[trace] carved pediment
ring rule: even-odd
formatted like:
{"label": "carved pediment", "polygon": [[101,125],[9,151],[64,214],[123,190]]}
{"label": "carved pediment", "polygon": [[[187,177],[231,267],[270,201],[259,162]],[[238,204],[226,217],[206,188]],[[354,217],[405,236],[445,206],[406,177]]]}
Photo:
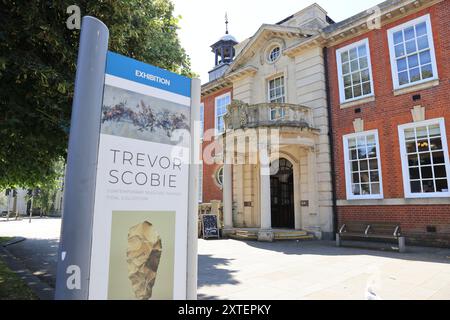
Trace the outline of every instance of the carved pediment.
{"label": "carved pediment", "polygon": [[296,27],[263,24],[258,30],[246,43],[244,47],[240,51],[231,65],[226,75],[237,71],[241,66],[245,66],[254,56],[256,53],[260,53],[261,49],[265,50],[268,43],[275,39],[279,39],[283,43],[287,39],[296,39],[303,36],[305,32],[304,30]]}

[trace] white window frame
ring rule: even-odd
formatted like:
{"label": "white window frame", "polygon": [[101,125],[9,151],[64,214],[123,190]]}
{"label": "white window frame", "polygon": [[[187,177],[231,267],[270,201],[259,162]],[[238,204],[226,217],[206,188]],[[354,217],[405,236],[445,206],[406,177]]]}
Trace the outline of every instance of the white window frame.
{"label": "white window frame", "polygon": [[[345,135],[343,137],[344,159],[346,190],[347,200],[375,199],[384,199],[383,188],[382,173],[381,160],[381,156],[379,144],[378,130],[376,129],[372,130],[361,132]],[[373,135],[375,136],[377,156],[378,168],[379,174],[380,194],[360,195],[354,195],[352,189],[352,176],[351,163],[349,153],[348,140],[352,138],[357,138],[361,136],[367,136],[369,135]],[[369,172],[370,175],[370,169]]]}
{"label": "white window frame", "polygon": [[[286,87],[286,80],[285,82],[286,77],[285,74],[278,74],[267,79],[267,99],[268,103],[276,103],[271,101],[270,92],[270,82],[280,78],[284,79],[283,80],[282,84],[283,92],[283,96],[278,97],[280,98],[282,97],[284,101],[283,103],[286,103],[287,96]],[[272,116],[272,112],[273,108],[269,108],[269,119],[272,121],[279,120],[283,119],[285,115],[283,113],[280,118],[273,118]]]}
{"label": "white window frame", "polygon": [[[219,132],[218,129],[218,122],[217,105],[218,105],[217,102],[218,100],[223,99],[228,96],[230,99],[230,104],[231,102],[231,95],[229,92],[215,98],[215,131],[216,135],[221,135],[225,133],[226,129],[224,126],[224,132]],[[225,127],[225,124],[224,125]]]}
{"label": "white window frame", "polygon": [[[438,79],[438,72],[436,60],[434,41],[433,37],[431,21],[430,14],[425,15],[420,17],[409,21],[405,23],[392,28],[387,31],[390,56],[391,71],[393,83],[394,90],[396,90],[418,85],[428,82],[433,81]],[[420,23],[422,22],[426,22],[428,39],[430,50],[431,62],[433,73],[433,77],[414,82],[402,85],[399,84],[398,71],[397,64],[397,60],[395,56],[394,41],[393,37],[396,32]]]}
{"label": "white window frame", "polygon": [[[224,166],[221,166],[216,170],[215,175],[215,180],[216,184],[220,187],[218,188],[223,188],[223,174]],[[220,171],[222,171],[222,183],[220,183],[219,179],[220,175]]]}
{"label": "white window frame", "polygon": [[[403,182],[404,192],[405,198],[435,198],[450,197],[450,163],[448,151],[447,138],[446,133],[445,122],[444,118],[437,118],[418,122],[409,123],[398,126],[399,140],[402,169]],[[439,124],[441,132],[441,140],[443,148],[447,177],[447,181],[449,190],[448,192],[420,193],[412,193],[411,191],[409,170],[407,153],[404,133],[405,129],[408,129],[417,127],[433,125],[434,124]]]}
{"label": "white window frame", "polygon": [[201,103],[200,106],[200,141],[203,142],[204,134],[204,103]]}
{"label": "white window frame", "polygon": [[[280,57],[282,52],[281,50],[281,46],[277,44],[270,47],[270,50],[268,52],[267,61],[271,64],[276,62]],[[278,56],[277,54],[275,58],[274,56],[274,59],[272,54],[278,47]]]}
{"label": "white window frame", "polygon": [[[374,96],[374,87],[372,70],[371,55],[369,42],[368,38],[362,40],[348,45],[344,47],[340,48],[336,51],[336,59],[338,74],[338,78],[340,99],[340,103],[345,103],[359,100]],[[341,58],[342,52],[351,50],[353,48],[361,46],[362,44],[366,45],[368,64],[369,73],[370,77],[371,93],[369,94],[363,95],[349,99],[345,99],[345,88],[342,69],[343,65]]]}

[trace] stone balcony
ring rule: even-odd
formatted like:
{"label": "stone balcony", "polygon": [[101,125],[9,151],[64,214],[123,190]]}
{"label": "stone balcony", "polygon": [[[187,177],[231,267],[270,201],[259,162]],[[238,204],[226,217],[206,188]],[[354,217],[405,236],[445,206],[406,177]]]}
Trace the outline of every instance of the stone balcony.
{"label": "stone balcony", "polygon": [[224,118],[226,130],[230,130],[263,127],[290,127],[314,129],[312,109],[299,105],[284,103],[263,103],[251,105],[234,99],[233,101],[227,108],[227,112]]}

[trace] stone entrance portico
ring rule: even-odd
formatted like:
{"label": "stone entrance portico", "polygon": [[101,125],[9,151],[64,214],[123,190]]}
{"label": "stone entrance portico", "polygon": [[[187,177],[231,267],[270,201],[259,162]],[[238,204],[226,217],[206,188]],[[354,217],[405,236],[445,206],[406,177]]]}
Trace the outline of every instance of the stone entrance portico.
{"label": "stone entrance portico", "polygon": [[[313,40],[320,35],[321,30],[333,22],[319,5],[314,4],[275,24],[263,24],[253,36],[234,45],[234,57],[231,63],[222,63],[210,72],[210,82],[202,86],[202,93],[214,119],[216,135],[219,141],[223,140],[223,145],[214,150],[214,155],[224,162],[222,185],[223,191],[225,233],[238,234],[258,231],[259,240],[271,240],[279,234],[278,228],[289,228],[291,232],[307,231],[319,238],[333,238],[333,208],[332,177],[327,93],[324,43]],[[270,175],[279,159],[287,163],[288,171],[280,175]],[[228,104],[231,99],[235,99],[224,116],[224,101]],[[218,155],[217,149],[221,149],[222,155]],[[205,148],[209,155],[210,148]]]}
{"label": "stone entrance portico", "polygon": [[[251,105],[234,100],[228,107],[225,122],[226,131],[221,138],[223,144],[221,157],[224,162],[223,181],[223,200],[224,234],[232,235],[246,228],[258,229],[257,238],[262,241],[272,241],[274,237],[273,221],[278,221],[277,228],[310,231],[320,238],[319,218],[318,183],[315,146],[319,137],[319,130],[315,129],[311,109],[305,106],[281,103],[266,103]],[[292,187],[287,190],[278,190],[281,196],[273,194],[274,182],[280,163],[287,164],[292,172]],[[292,204],[294,222],[292,225],[273,215],[290,214],[282,210],[289,210]],[[271,200],[285,202],[287,205],[274,206]],[[286,183],[279,188],[286,189]],[[272,208],[277,208],[276,212],[272,212]]]}

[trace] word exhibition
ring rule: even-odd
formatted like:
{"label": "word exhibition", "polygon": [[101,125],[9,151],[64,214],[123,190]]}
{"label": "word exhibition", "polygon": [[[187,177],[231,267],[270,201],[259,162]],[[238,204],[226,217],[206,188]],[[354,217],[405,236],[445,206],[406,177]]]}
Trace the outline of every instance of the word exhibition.
{"label": "word exhibition", "polygon": [[[112,162],[116,169],[109,170],[109,178],[108,182],[111,184],[116,184],[121,183],[125,185],[131,185],[135,184],[141,186],[177,188],[177,173],[182,172],[182,163],[181,159],[175,157],[171,158],[166,156],[154,155],[143,153],[136,153],[114,149],[110,149],[110,154]],[[131,168],[136,168],[136,170],[131,171]],[[116,167],[120,166],[121,170]]]}
{"label": "word exhibition", "polygon": [[135,73],[136,77],[144,78],[149,80],[152,81],[160,83],[165,85],[170,86],[171,82],[168,79],[153,75],[139,70],[135,70]]}

